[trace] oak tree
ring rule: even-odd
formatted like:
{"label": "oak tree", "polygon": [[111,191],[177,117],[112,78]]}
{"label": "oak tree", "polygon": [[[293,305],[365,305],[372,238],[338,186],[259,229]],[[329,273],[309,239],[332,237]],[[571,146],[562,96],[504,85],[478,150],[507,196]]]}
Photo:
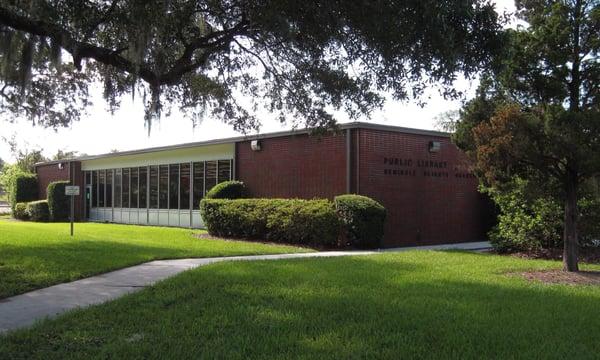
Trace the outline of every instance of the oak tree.
{"label": "oak tree", "polygon": [[[174,106],[193,119],[209,114],[222,119],[242,131],[258,127],[257,108],[266,108],[283,121],[302,122],[307,126],[329,126],[334,123],[333,111],[344,110],[352,118],[369,113],[383,104],[385,95],[390,92],[395,99],[418,98],[430,83],[438,83],[446,96],[458,95],[451,85],[459,72],[470,77],[488,63],[501,44],[499,18],[490,0],[439,1],[435,0],[322,0],[146,0],[1,0],[0,8],[0,110],[11,114],[24,115],[44,126],[65,126],[75,121],[90,103],[90,84],[101,82],[110,109],[116,110],[124,96],[143,96],[147,123]],[[241,95],[250,99],[248,103],[238,101]]]}

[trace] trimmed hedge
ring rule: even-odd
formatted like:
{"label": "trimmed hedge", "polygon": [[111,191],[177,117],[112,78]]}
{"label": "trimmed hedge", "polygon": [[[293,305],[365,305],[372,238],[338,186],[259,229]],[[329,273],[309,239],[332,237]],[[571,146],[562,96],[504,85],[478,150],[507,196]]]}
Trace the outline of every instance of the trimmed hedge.
{"label": "trimmed hedge", "polygon": [[233,199],[248,198],[249,194],[248,190],[243,182],[232,180],[234,181],[228,181],[222,182],[213,187],[205,196],[206,199]]}
{"label": "trimmed hedge", "polygon": [[65,221],[69,220],[70,210],[70,201],[69,196],[65,195],[65,187],[70,183],[67,181],[57,181],[49,184],[47,188],[48,205],[50,216],[51,221]]}
{"label": "trimmed hedge", "polygon": [[20,202],[22,203],[16,203],[12,214],[15,219],[24,220],[28,220],[29,216],[27,211],[27,207],[28,203]]}
{"label": "trimmed hedge", "polygon": [[239,199],[235,200],[217,199],[203,199],[200,204],[202,218],[210,234],[216,236],[265,240],[274,242],[329,247],[337,245],[339,236],[339,222],[332,203],[327,200],[271,199]]}
{"label": "trimmed hedge", "polygon": [[386,209],[378,202],[368,197],[357,195],[348,194],[338,196],[334,198],[335,207],[340,220],[344,226],[345,234],[351,246],[363,248],[371,248],[380,247],[384,232],[384,227],[386,216]]}
{"label": "trimmed hedge", "polygon": [[38,187],[37,176],[34,174],[20,174],[13,179],[13,183],[11,187],[11,192],[10,196],[11,204],[11,209],[14,213],[16,204],[19,203],[33,201],[38,199]]}
{"label": "trimmed hedge", "polygon": [[33,221],[44,222],[49,221],[50,217],[49,213],[48,202],[47,200],[38,200],[40,201],[35,201],[27,203],[27,211],[29,218]]}

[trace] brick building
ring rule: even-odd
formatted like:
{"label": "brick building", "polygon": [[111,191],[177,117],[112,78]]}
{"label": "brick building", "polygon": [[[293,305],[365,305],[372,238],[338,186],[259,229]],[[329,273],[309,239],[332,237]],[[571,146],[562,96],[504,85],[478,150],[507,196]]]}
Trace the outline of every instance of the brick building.
{"label": "brick building", "polygon": [[310,136],[306,130],[300,130],[225,139],[85,157],[70,160],[41,163],[36,166],[42,197],[49,182],[57,180],[69,180],[83,189],[77,201],[77,217],[81,220],[188,227],[203,227],[198,207],[200,199],[217,183],[231,179],[244,180],[254,197],[311,198],[331,198],[342,193],[355,193],[371,197],[382,203],[389,210],[384,241],[386,247],[474,241],[484,240],[489,223],[489,204],[477,190],[477,180],[470,172],[465,158],[445,133],[364,123],[341,124],[339,132]]}

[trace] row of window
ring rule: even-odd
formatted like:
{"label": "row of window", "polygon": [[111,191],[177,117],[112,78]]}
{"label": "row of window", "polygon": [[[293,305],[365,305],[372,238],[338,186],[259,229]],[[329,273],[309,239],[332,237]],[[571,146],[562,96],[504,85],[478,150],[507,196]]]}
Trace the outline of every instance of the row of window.
{"label": "row of window", "polygon": [[85,173],[86,185],[91,189],[89,199],[91,207],[112,208],[133,208],[174,209],[189,210],[191,200],[194,210],[198,208],[200,201],[209,190],[218,183],[232,179],[232,160],[211,161],[115,169],[89,171]]}

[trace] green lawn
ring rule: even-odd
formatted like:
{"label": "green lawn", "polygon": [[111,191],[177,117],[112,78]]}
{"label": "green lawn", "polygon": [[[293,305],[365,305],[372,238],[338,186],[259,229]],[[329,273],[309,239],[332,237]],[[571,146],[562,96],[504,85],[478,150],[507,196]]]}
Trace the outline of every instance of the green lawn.
{"label": "green lawn", "polygon": [[34,289],[72,280],[156,259],[195,257],[206,257],[295,252],[308,250],[294,247],[269,245],[256,243],[200,239],[193,236],[193,231],[187,229],[89,223],[75,224],[75,238],[69,237],[69,223],[40,223],[13,221],[3,216],[0,220],[0,299]]}
{"label": "green lawn", "polygon": [[505,359],[522,358],[591,359],[600,355],[600,287],[586,286],[548,285],[533,283],[504,273],[528,269],[559,268],[558,262],[530,261],[501,256],[448,252],[404,252],[360,257],[231,263],[221,263],[193,270],[113,302],[69,313],[57,319],[40,323],[32,329],[18,331],[0,339],[0,354],[10,359],[29,358],[152,358],[175,359],[221,358],[226,359],[266,358],[362,358]]}

